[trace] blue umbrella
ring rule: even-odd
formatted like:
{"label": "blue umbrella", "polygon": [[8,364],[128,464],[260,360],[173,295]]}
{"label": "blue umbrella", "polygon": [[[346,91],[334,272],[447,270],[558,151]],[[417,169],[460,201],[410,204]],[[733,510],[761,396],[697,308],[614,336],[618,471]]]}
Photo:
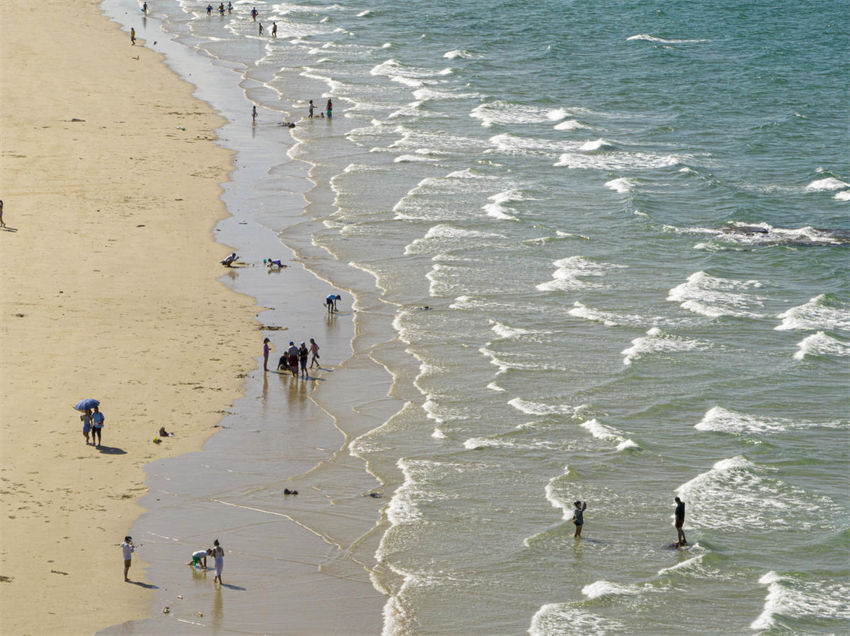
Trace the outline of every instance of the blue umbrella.
{"label": "blue umbrella", "polygon": [[85,399],[77,403],[74,408],[79,411],[84,411],[99,406],[100,402],[98,400],[91,398]]}

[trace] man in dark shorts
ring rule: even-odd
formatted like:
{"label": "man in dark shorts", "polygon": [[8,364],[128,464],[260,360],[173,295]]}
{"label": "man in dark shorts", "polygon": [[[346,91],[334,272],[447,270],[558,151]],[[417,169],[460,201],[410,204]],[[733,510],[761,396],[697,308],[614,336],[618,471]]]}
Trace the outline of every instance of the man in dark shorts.
{"label": "man in dark shorts", "polygon": [[575,510],[574,508],[573,523],[575,524],[576,530],[573,537],[580,538],[583,525],[583,513],[587,508],[586,502],[576,501],[574,502]]}
{"label": "man in dark shorts", "polygon": [[687,543],[683,529],[683,525],[685,516],[685,503],[677,496],[675,499],[676,504],[674,525],[677,531],[677,540],[676,547],[687,545]]}

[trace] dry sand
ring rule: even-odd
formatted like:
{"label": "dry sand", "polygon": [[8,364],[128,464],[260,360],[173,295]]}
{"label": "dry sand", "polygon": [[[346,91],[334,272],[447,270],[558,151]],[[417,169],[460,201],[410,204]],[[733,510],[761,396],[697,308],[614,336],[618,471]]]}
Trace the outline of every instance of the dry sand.
{"label": "dry sand", "polygon": [[[44,0],[27,9],[0,1],[0,91],[0,190],[8,230],[0,232],[3,258],[0,330],[0,465],[0,631],[4,634],[83,634],[147,614],[151,592],[144,587],[144,562],[135,560],[130,576],[137,584],[123,584],[119,543],[141,511],[135,500],[145,492],[143,466],[153,459],[198,449],[242,388],[241,374],[254,366],[262,338],[252,300],[229,291],[217,281],[227,248],[213,242],[212,227],[226,212],[218,197],[230,165],[231,155],[211,142],[222,120],[191,96],[192,88],[167,70],[158,55],[137,45],[101,14],[95,0],[81,0],[70,12],[67,2]],[[85,444],[74,403],[86,397],[100,398],[106,419],[101,450]],[[158,446],[151,441],[162,425],[178,434]]]}

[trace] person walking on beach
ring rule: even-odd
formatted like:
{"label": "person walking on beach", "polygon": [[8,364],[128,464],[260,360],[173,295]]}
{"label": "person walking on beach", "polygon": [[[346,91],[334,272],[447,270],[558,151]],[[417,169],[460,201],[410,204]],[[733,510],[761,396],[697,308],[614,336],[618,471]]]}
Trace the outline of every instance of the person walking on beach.
{"label": "person walking on beach", "polygon": [[333,107],[331,98],[329,98],[327,102],[326,109],[327,118],[330,119],[332,118]]}
{"label": "person walking on beach", "polygon": [[90,444],[89,443],[89,434],[91,430],[92,418],[92,413],[91,409],[86,409],[85,413],[79,417],[83,423],[82,431],[86,441],[86,445]]}
{"label": "person walking on beach", "polygon": [[3,202],[4,201],[0,200],[0,227],[5,228],[6,226],[5,222],[3,220]]}
{"label": "person walking on beach", "polygon": [[207,8],[206,9],[208,17],[210,14],[211,16],[212,8],[213,8],[211,4],[208,4]]}
{"label": "person walking on beach", "polygon": [[309,354],[309,350],[307,349],[306,344],[302,341],[298,350],[300,366],[301,374],[304,379],[308,378],[307,365],[308,358]]}
{"label": "person walking on beach", "polygon": [[253,123],[256,123],[257,117],[257,110],[255,104],[252,108],[252,119]]}
{"label": "person walking on beach", "polygon": [[125,536],[124,541],[120,545],[122,552],[124,563],[124,580],[125,582],[129,581],[128,574],[131,564],[132,555],[135,547],[132,541],[132,536]]}
{"label": "person walking on beach", "polygon": [[310,101],[309,99],[308,114],[308,118],[312,119],[314,115],[314,108],[315,108],[312,98]]}
{"label": "person walking on beach", "polygon": [[92,420],[92,442],[98,449],[101,445],[101,434],[105,419],[104,415],[99,411],[99,407],[95,406],[93,409]]}
{"label": "person walking on beach", "polygon": [[573,517],[573,522],[576,528],[574,537],[580,538],[583,525],[583,512],[586,510],[587,506],[586,502],[577,501],[573,502],[575,507]]}
{"label": "person walking on beach", "polygon": [[273,38],[277,38],[277,26],[275,21],[273,21],[273,25],[271,33]]}
{"label": "person walking on beach", "polygon": [[310,338],[310,345],[309,349],[312,356],[311,360],[310,367],[317,366],[321,369],[320,363],[318,362],[319,358],[319,347],[313,338]]}
{"label": "person walking on beach", "polygon": [[258,25],[258,35],[261,36],[263,35],[263,26],[261,22]]}
{"label": "person walking on beach", "polygon": [[213,548],[211,550],[211,554],[215,560],[215,573],[214,584],[217,580],[220,586],[222,583],[221,575],[223,567],[223,563],[224,551],[220,544],[218,539],[215,539]]}
{"label": "person walking on beach", "polygon": [[130,33],[131,45],[135,45],[136,36],[134,27],[131,27]]}
{"label": "person walking on beach", "polygon": [[676,504],[674,516],[674,525],[677,531],[677,541],[674,545],[677,547],[681,547],[688,544],[683,530],[683,526],[685,515],[685,503],[677,495],[674,500]]}
{"label": "person walking on beach", "polygon": [[264,371],[268,371],[268,361],[270,350],[270,338],[265,338],[263,342]]}
{"label": "person walking on beach", "polygon": [[258,13],[255,7],[253,7],[251,11],[251,14],[253,21],[256,21],[258,14]]}

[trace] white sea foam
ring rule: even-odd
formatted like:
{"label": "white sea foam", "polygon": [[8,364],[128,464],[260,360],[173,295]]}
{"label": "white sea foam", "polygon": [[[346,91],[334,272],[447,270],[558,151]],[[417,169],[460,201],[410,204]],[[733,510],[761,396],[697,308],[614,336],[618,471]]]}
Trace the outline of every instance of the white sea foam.
{"label": "white sea foam", "polygon": [[491,326],[491,330],[500,338],[509,339],[517,339],[523,336],[538,333],[534,331],[526,329],[509,326],[497,321],[489,320]]}
{"label": "white sea foam", "polygon": [[459,50],[455,50],[449,51],[443,54],[443,57],[447,59],[458,59],[456,58],[467,59],[473,57],[472,54],[465,50]]}
{"label": "white sea foam", "polygon": [[669,290],[667,300],[679,303],[681,307],[694,313],[710,317],[728,316],[752,318],[759,318],[763,315],[752,310],[763,306],[762,299],[752,294],[752,290],[762,286],[758,280],[736,280],[710,276],[705,271],[698,271],[688,277],[687,281]]}
{"label": "white sea foam", "polygon": [[662,332],[658,327],[652,327],[647,331],[646,335],[632,340],[632,346],[622,351],[624,365],[629,366],[636,360],[649,355],[679,353],[710,348],[708,344],[698,341]]}
{"label": "white sea foam", "polygon": [[563,131],[583,129],[591,128],[575,119],[569,119],[560,122],[554,126],[555,130]]}
{"label": "white sea foam", "polygon": [[516,217],[508,213],[508,209],[505,204],[526,200],[526,197],[516,189],[512,188],[488,197],[489,203],[483,206],[483,210],[491,217],[504,220],[516,220]]}
{"label": "white sea foam", "polygon": [[797,344],[798,350],[793,355],[794,360],[803,361],[807,356],[824,356],[845,357],[850,356],[850,344],[839,340],[829,335],[822,331],[819,331],[814,334],[808,336]]}
{"label": "white sea foam", "polygon": [[550,603],[542,606],[533,616],[528,630],[529,636],[548,636],[574,634],[579,634],[591,636],[603,636],[607,634],[626,631],[625,625],[613,619],[603,617],[579,608],[567,603]]}
{"label": "white sea foam", "polygon": [[782,322],[774,330],[812,330],[816,329],[825,330],[845,330],[850,331],[850,303],[846,303],[835,300],[824,294],[820,294],[802,305],[794,307],[778,315]]}
{"label": "white sea foam", "polygon": [[710,40],[698,39],[667,39],[654,36],[647,34],[637,34],[627,38],[627,41],[647,41],[655,43],[668,45],[677,44],[704,43]]}
{"label": "white sea foam", "polygon": [[582,423],[581,426],[590,432],[593,437],[602,440],[616,442],[618,451],[629,449],[636,449],[640,448],[638,444],[623,435],[621,431],[609,426],[603,425],[595,419],[591,419]]}
{"label": "white sea foam", "polygon": [[499,392],[505,392],[506,390],[494,382],[489,382],[486,387],[487,389]]}
{"label": "white sea foam", "polygon": [[850,201],[850,190],[843,190],[836,193],[833,197],[835,200],[842,201]]}
{"label": "white sea foam", "polygon": [[635,595],[641,593],[642,587],[634,584],[626,585],[622,585],[604,580],[599,580],[595,582],[584,586],[581,591],[589,599],[596,599],[609,596],[630,595]]}
{"label": "white sea foam", "polygon": [[540,291],[566,291],[601,286],[601,284],[583,280],[587,277],[603,277],[607,272],[627,266],[594,262],[582,256],[572,256],[567,258],[557,260],[553,264],[557,268],[553,274],[553,279],[548,282],[539,284],[535,287]]}
{"label": "white sea foam", "polygon": [[675,155],[660,155],[642,152],[628,152],[608,148],[606,152],[594,152],[592,146],[593,142],[587,142],[585,151],[563,153],[553,165],[557,167],[565,167],[571,169],[592,169],[616,171],[622,171],[636,169],[655,169],[673,166],[688,158]]}
{"label": "white sea foam", "polygon": [[767,586],[767,593],[761,614],[751,623],[750,628],[756,631],[764,631],[776,627],[776,616],[783,616],[791,618],[802,618],[806,617],[845,620],[850,619],[850,586],[838,582],[804,581],[797,577],[789,575],[782,576],[770,570],[759,579],[759,584]]}
{"label": "white sea foam", "polygon": [[504,125],[533,124],[547,121],[556,122],[566,118],[567,112],[563,109],[552,109],[506,102],[499,100],[478,105],[470,113],[470,117],[480,120],[481,125],[488,128],[495,124]]}
{"label": "white sea foam", "polygon": [[481,245],[485,239],[500,238],[502,235],[460,228],[449,224],[441,223],[431,227],[424,237],[416,239],[405,247],[404,253],[408,255],[415,254],[424,254],[444,251],[453,247],[468,247],[472,245]]}
{"label": "white sea foam", "polygon": [[587,152],[606,151],[615,149],[615,145],[613,143],[602,138],[587,141],[580,146],[579,150],[583,152]]}
{"label": "white sea foam", "polygon": [[564,404],[559,404],[553,405],[525,400],[517,397],[510,400],[508,404],[519,411],[526,414],[535,415],[564,414],[570,414],[574,412],[574,407]]}
{"label": "white sea foam", "polygon": [[686,571],[697,569],[705,555],[706,554],[700,554],[676,564],[675,565],[660,569],[657,573],[658,576],[664,576],[675,572],[680,573]]}
{"label": "white sea foam", "polygon": [[435,158],[425,156],[422,154],[404,154],[398,156],[393,159],[394,163],[423,163],[434,162],[438,160]]}
{"label": "white sea foam", "polygon": [[610,189],[622,194],[628,193],[635,186],[634,182],[626,178],[616,178],[605,183],[605,186]]}
{"label": "white sea foam", "polygon": [[[715,462],[712,468],[678,487],[675,492],[688,504],[687,522],[697,527],[730,530],[744,530],[793,527],[800,531],[827,526],[835,521],[835,517],[840,515],[836,505],[828,497],[818,496],[769,476],[772,470],[755,464],[741,455]],[[795,514],[800,510],[806,510],[806,515]]]}
{"label": "white sea foam", "polygon": [[830,191],[841,190],[850,187],[850,184],[833,177],[826,177],[828,178],[819,179],[811,182],[804,188],[808,191]]}
{"label": "white sea foam", "polygon": [[[816,229],[810,226],[806,226],[798,228],[777,228],[765,222],[753,223],[732,222],[721,228],[692,227],[686,228],[679,228],[672,226],[664,226],[664,230],[679,233],[702,234],[713,235],[716,242],[749,245],[782,245],[789,244],[835,245],[844,243],[845,239],[829,231]],[[715,248],[715,245],[699,244],[699,249]]]}
{"label": "white sea foam", "polygon": [[785,431],[795,427],[795,423],[791,420],[776,418],[759,418],[725,409],[716,405],[708,410],[701,420],[694,428],[701,431],[711,431],[738,434],[764,434]]}

